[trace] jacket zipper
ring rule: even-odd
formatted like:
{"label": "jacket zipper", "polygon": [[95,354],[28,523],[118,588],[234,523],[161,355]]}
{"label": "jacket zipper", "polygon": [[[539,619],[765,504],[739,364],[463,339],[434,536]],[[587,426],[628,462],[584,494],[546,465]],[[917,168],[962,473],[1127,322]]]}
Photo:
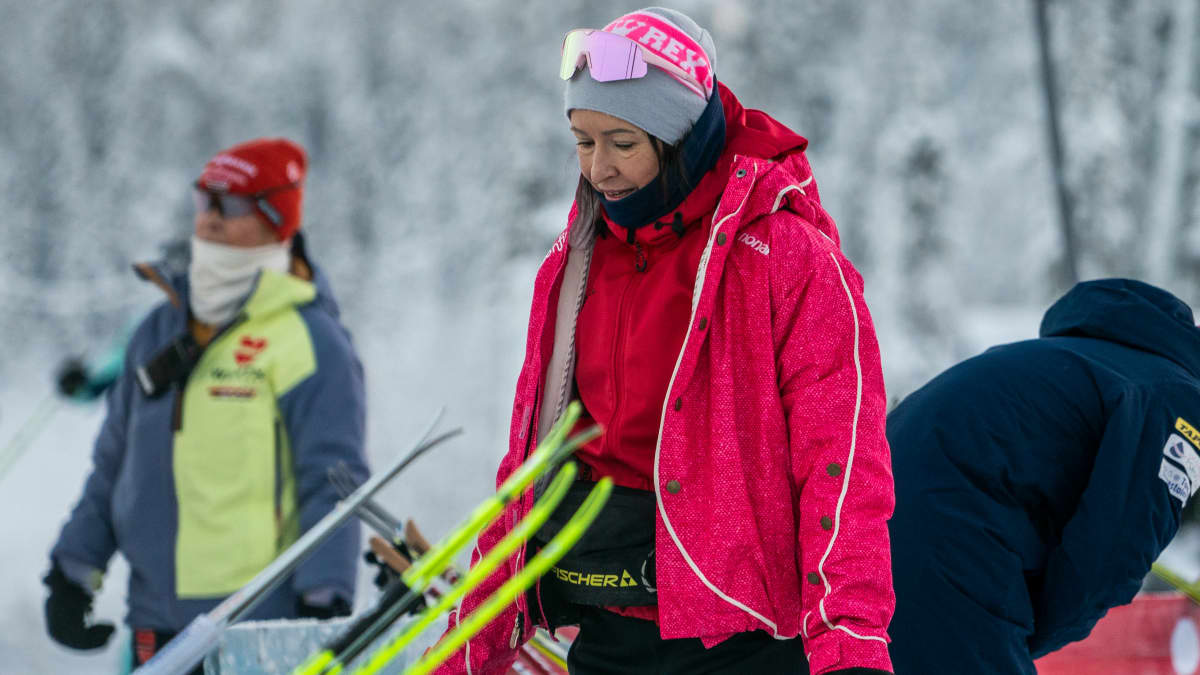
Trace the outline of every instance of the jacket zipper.
{"label": "jacket zipper", "polygon": [[617,323],[617,332],[613,340],[611,360],[614,377],[614,392],[612,424],[604,442],[608,446],[608,438],[620,439],[620,422],[622,418],[619,413],[623,402],[621,396],[624,371],[621,355],[624,351],[623,342],[627,334],[631,315],[630,304],[630,295],[635,294],[635,288],[640,286],[647,268],[647,257],[642,247],[635,241],[635,260],[634,264],[635,274],[631,275],[622,292],[618,306]]}
{"label": "jacket zipper", "polygon": [[182,426],[182,403],[185,386],[176,386],[172,388],[173,397],[172,426],[172,432],[177,432],[181,430]]}
{"label": "jacket zipper", "polygon": [[[204,346],[199,349],[196,360],[183,383],[176,386],[177,392],[172,417],[172,431],[177,432],[182,429],[182,416],[183,400],[187,387],[196,368],[200,363],[208,349],[227,333],[244,323],[247,318],[242,312],[236,319],[214,334]],[[190,332],[191,328],[187,325],[186,329]],[[185,326],[188,321],[185,316]]]}

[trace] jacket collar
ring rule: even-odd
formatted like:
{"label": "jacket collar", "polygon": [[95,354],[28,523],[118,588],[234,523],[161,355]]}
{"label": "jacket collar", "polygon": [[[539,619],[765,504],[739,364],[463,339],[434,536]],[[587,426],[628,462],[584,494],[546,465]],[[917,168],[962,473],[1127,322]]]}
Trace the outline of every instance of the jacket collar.
{"label": "jacket collar", "polygon": [[[654,246],[681,236],[683,228],[690,228],[712,216],[730,179],[736,159],[741,156],[764,160],[779,161],[804,152],[808,141],[762,111],[744,108],[735,95],[722,83],[718,82],[718,91],[725,120],[725,145],[712,168],[706,172],[680,205],[655,221],[652,225],[632,230],[633,241]],[[602,214],[609,231],[621,241],[630,241],[630,230],[613,221],[603,209]]]}
{"label": "jacket collar", "polygon": [[[243,303],[239,317],[252,318],[262,316],[290,307],[296,307],[315,302],[336,318],[340,313],[328,280],[322,269],[308,260],[307,264],[312,273],[312,281],[307,281],[294,275],[265,270],[260,272],[250,292]],[[141,278],[154,284],[163,290],[172,306],[189,314],[189,293],[186,269],[182,270],[175,269],[163,262],[155,263],[140,263],[133,265],[134,272]]]}

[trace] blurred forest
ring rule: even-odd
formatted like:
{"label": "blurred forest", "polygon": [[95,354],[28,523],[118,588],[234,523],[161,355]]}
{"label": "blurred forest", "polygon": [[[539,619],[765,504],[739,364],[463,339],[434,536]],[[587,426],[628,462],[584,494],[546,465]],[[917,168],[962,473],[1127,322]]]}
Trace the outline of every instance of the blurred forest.
{"label": "blurred forest", "polygon": [[[70,351],[112,332],[147,306],[126,271],[130,260],[155,256],[157,244],[186,236],[190,221],[187,185],[215,150],[256,135],[288,135],[312,153],[305,222],[318,259],[331,272],[353,328],[360,334],[388,332],[396,351],[416,348],[403,337],[414,306],[432,303],[451,315],[496,305],[523,315],[523,281],[562,225],[574,172],[555,70],[560,34],[571,27],[601,25],[629,3],[529,2],[521,11],[477,0],[428,6],[407,2],[359,2],[333,8],[321,2],[216,2],[185,6],[103,0],[82,5],[68,2],[4,3],[0,15],[7,44],[0,73],[0,208],[3,239],[0,297],[6,343]],[[764,109],[806,135],[826,206],[840,225],[848,252],[863,272],[885,347],[885,368],[898,395],[977,347],[970,325],[980,310],[1045,307],[1070,281],[1055,197],[1033,2],[981,6],[940,0],[916,2],[692,2],[679,4],[712,30],[718,46],[718,74],[749,106]],[[1072,263],[1083,278],[1125,274],[1155,281],[1194,301],[1200,276],[1200,118],[1196,2],[1184,0],[1047,1],[1047,19],[1062,133],[1065,184],[1077,243]],[[515,262],[517,289],[495,278]],[[16,327],[37,341],[10,339]]]}

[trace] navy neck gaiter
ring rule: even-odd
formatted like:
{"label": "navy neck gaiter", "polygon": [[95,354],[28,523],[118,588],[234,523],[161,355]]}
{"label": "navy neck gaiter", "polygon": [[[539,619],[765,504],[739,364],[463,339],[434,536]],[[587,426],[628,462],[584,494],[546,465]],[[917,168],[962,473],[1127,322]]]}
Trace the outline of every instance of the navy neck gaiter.
{"label": "navy neck gaiter", "polygon": [[668,176],[665,195],[658,176],[648,184],[622,199],[615,201],[606,200],[601,192],[596,192],[608,217],[617,224],[629,230],[635,230],[656,221],[676,209],[684,201],[706,172],[714,167],[725,145],[726,128],[722,103],[714,82],[714,90],[704,111],[687,136],[680,149],[684,176]]}

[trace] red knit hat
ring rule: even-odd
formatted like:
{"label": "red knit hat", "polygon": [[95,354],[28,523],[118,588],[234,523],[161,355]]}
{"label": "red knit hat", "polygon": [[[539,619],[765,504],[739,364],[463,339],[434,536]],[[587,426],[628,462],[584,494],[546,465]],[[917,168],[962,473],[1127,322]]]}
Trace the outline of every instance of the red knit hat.
{"label": "red knit hat", "polygon": [[280,242],[289,238],[300,228],[303,182],[307,165],[306,153],[298,144],[283,138],[263,138],[241,143],[219,153],[206,164],[197,185],[210,191],[254,196],[261,216],[274,228]]}

